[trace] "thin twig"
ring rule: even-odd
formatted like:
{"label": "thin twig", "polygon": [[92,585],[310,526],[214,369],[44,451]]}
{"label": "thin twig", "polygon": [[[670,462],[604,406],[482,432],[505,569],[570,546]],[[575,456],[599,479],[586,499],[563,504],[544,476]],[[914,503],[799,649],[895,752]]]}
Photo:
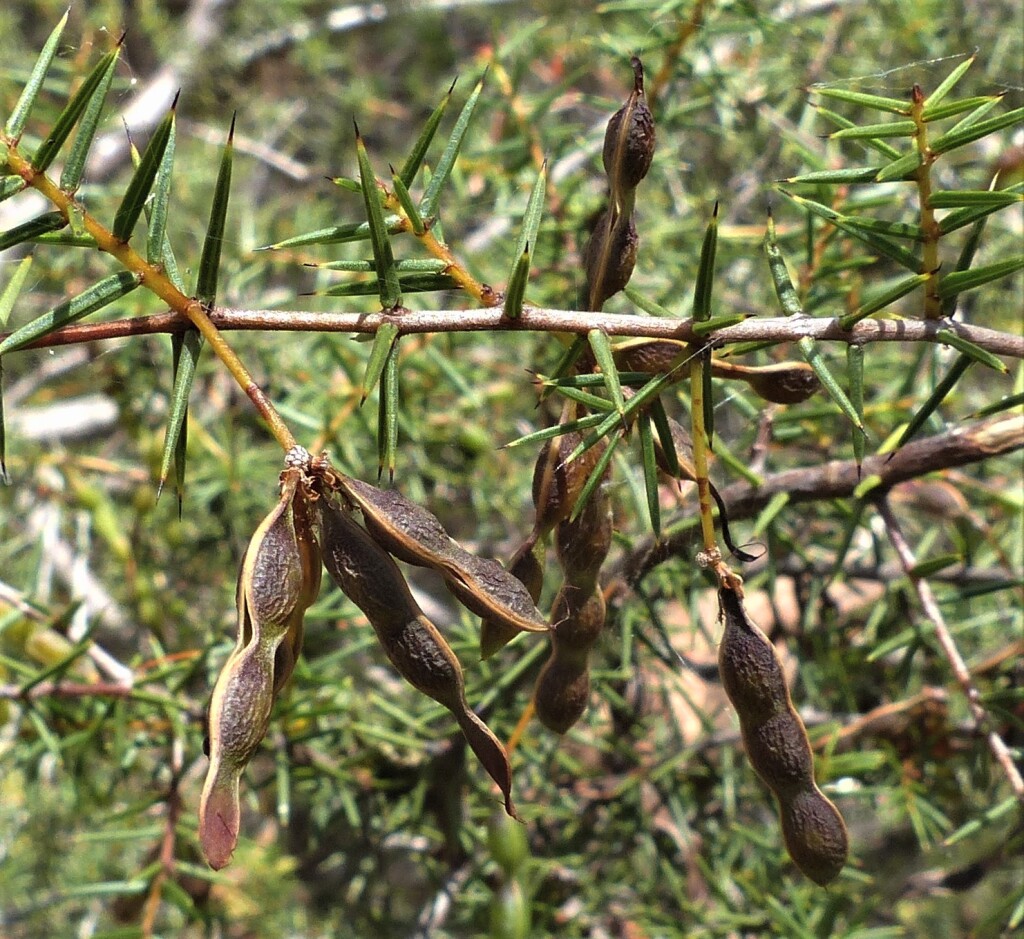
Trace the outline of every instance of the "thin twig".
{"label": "thin twig", "polygon": [[[869,456],[859,468],[855,460],[835,461],[769,475],[757,486],[744,482],[734,483],[720,491],[731,521],[753,517],[780,493],[788,494],[790,504],[828,499],[849,498],[866,477],[878,476],[878,492],[884,492],[898,483],[932,473],[985,460],[1024,448],[1024,416],[1004,414],[909,443],[890,456]],[[695,547],[690,529],[673,532],[670,526],[658,544],[650,537],[639,540],[631,552],[616,565],[628,584],[638,584],[651,570],[670,557],[690,555]]]}
{"label": "thin twig", "polygon": [[[692,321],[524,306],[519,319],[506,319],[502,307],[462,310],[382,312],[324,312],[215,308],[209,318],[220,331],[242,330],[373,333],[386,321],[398,326],[399,335],[480,331],[567,332],[584,336],[592,329],[599,329],[611,336],[662,338],[693,342]],[[805,337],[861,344],[880,342],[939,342],[939,330],[948,330],[995,354],[1024,359],[1024,336],[953,321],[887,320],[865,320],[844,331],[837,318],[801,317],[756,317],[701,338],[717,347],[728,343],[752,341],[793,342]],[[40,348],[140,335],[183,332],[190,328],[189,320],[174,312],[108,322],[67,326],[36,341],[28,348]],[[0,332],[0,341],[10,334]]]}
{"label": "thin twig", "polygon": [[875,499],[875,505],[906,575],[912,582],[926,618],[931,622],[940,646],[967,701],[977,732],[984,735],[993,756],[1003,769],[1017,798],[1024,803],[1024,781],[1005,742],[997,732],[989,728],[990,719],[968,669],[945,622],[928,580],[914,572],[917,562],[886,497]]}

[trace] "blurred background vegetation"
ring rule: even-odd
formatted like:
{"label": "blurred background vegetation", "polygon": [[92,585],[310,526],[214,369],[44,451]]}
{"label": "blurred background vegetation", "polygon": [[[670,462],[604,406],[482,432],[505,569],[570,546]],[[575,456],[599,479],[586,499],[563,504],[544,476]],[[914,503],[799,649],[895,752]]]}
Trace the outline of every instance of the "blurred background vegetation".
{"label": "blurred background vegetation", "polygon": [[[486,830],[500,804],[443,710],[399,683],[354,607],[328,586],[306,619],[305,654],[246,778],[243,837],[232,865],[215,875],[198,859],[195,814],[204,770],[202,717],[213,681],[232,643],[235,572],[249,535],[274,502],[281,454],[228,374],[206,353],[193,391],[185,501],[154,497],[172,376],[167,336],[20,353],[3,359],[10,486],[0,489],[0,921],[4,936],[653,936],[999,936],[1024,920],[1021,809],[993,762],[871,509],[853,521],[850,499],[802,503],[736,527],[770,551],[748,576],[755,618],[786,652],[796,700],[816,746],[819,782],[848,818],[854,856],[840,880],[824,891],[799,876],[783,852],[772,798],[747,765],[713,667],[717,634],[712,590],[694,563],[698,533],[616,603],[600,648],[588,717],[562,740],[530,724],[512,758],[529,857],[505,874]],[[1021,6],[1010,2],[651,2],[389,2],[361,5],[141,1],[76,4],[29,138],[58,113],[73,83],[127,28],[126,51],[82,198],[108,219],[130,175],[120,114],[143,88],[165,89],[159,103],[126,118],[140,146],[180,85],[178,150],[169,234],[188,283],[194,279],[223,137],[236,109],[238,151],[218,301],[235,307],[373,311],[374,301],[303,296],[341,280],[302,263],[367,256],[366,244],[256,254],[257,247],[362,216],[361,198],[324,178],[357,175],[351,120],[357,118],[378,174],[400,161],[454,77],[458,106],[489,64],[482,100],[441,210],[445,237],[479,279],[501,286],[515,251],[518,224],[543,155],[552,181],[527,296],[540,306],[579,308],[582,239],[605,195],[599,155],[606,121],[630,87],[629,55],[643,56],[654,101],[659,148],[636,205],[641,245],[632,287],[680,317],[688,314],[701,239],[715,200],[722,202],[716,304],[721,310],[778,315],[761,246],[767,202],[772,201],[784,251],[805,276],[807,312],[827,316],[894,273],[887,261],[864,265],[842,237],[811,258],[805,216],[771,191],[775,179],[861,157],[857,144],[832,144],[806,90],[817,82],[904,99],[914,83],[933,89],[967,53],[979,52],[958,93],[1006,92],[1005,108],[1023,98]],[[562,349],[550,334],[456,334],[403,340],[397,483],[473,551],[505,559],[530,526],[532,451],[501,446],[558,416],[538,408],[528,368],[550,372]],[[908,482],[890,495],[919,559],[951,557],[934,588],[992,719],[1020,762],[1024,736],[1021,459],[1018,454]],[[235,332],[229,339],[303,442],[322,434],[342,470],[372,480],[377,462],[375,406],[357,399],[368,347],[340,334]],[[850,427],[825,397],[773,409],[743,388],[716,384],[717,432],[727,448],[765,473],[853,456]],[[522,713],[547,643],[527,635],[480,664],[476,624],[429,576],[410,575],[425,610],[445,629],[466,668],[469,700],[507,740]],[[918,408],[952,361],[951,349],[886,343],[866,348],[865,407],[869,453]],[[64,3],[16,0],[0,8],[0,113],[7,116]],[[40,246],[14,327],[112,270],[102,257]],[[1005,376],[974,366],[921,433],[939,433],[1024,386],[1019,362]],[[640,461],[626,449],[614,461],[617,566],[650,534]],[[996,165],[1020,171],[1019,141],[1006,131],[958,152],[942,166],[944,188],[985,189]],[[974,292],[960,313],[982,326],[1020,333],[1020,274]],[[983,264],[1020,251],[1020,207],[991,217],[978,253]],[[130,673],[132,691],[22,696],[36,680],[107,684]],[[664,510],[677,535],[694,521],[695,496],[663,487]],[[532,919],[526,933],[495,900],[513,875]],[[903,188],[870,193],[888,219],[915,219]],[[449,309],[466,302],[454,293],[408,297],[409,307]],[[104,316],[157,312],[159,304],[136,294]],[[25,219],[17,198],[0,205],[0,231]],[[844,349],[823,347],[831,368],[843,375]],[[719,460],[712,472],[722,486],[737,477]],[[399,256],[420,256],[416,245],[396,241]],[[748,362],[796,356],[778,348]],[[621,294],[606,309],[635,311]]]}

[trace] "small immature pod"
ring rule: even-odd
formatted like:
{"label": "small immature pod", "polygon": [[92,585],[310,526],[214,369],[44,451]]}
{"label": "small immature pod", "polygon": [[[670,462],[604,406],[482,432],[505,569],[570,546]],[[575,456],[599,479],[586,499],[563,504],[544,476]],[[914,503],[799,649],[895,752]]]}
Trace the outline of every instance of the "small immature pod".
{"label": "small immature pod", "polygon": [[511,798],[511,769],[504,747],[486,725],[469,707],[465,699],[463,674],[459,661],[431,621],[422,613],[395,561],[347,512],[331,499],[324,497],[319,500],[324,566],[340,588],[366,615],[388,657],[398,672],[414,687],[451,711],[471,747],[485,769],[502,791],[507,813],[516,815]]}
{"label": "small immature pod", "polygon": [[237,843],[239,827],[239,778],[265,735],[276,695],[290,676],[301,647],[304,612],[318,595],[321,572],[320,552],[310,519],[306,477],[299,465],[290,465],[281,475],[281,498],[253,535],[243,560],[236,591],[238,634],[236,644],[216,683],[208,710],[208,748],[210,764],[200,804],[200,840],[205,857],[216,870],[226,865]]}
{"label": "small immature pod", "polygon": [[720,615],[726,625],[719,649],[719,668],[723,686],[740,719],[741,732],[751,765],[777,798],[784,840],[792,861],[809,878],[822,887],[836,878],[844,867],[848,852],[848,837],[843,819],[835,805],[818,788],[813,777],[813,758],[806,731],[792,703],[778,658],[769,640],[748,617],[738,594],[732,589],[722,588],[719,592]]}

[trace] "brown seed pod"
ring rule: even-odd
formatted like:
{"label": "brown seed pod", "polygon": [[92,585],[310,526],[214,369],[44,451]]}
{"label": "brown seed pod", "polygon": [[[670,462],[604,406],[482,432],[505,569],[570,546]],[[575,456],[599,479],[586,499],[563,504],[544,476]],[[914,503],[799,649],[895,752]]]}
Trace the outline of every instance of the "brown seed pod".
{"label": "brown seed pod", "polygon": [[589,310],[599,311],[605,302],[628,284],[635,266],[639,243],[638,233],[632,217],[610,207],[602,213],[593,230],[584,253],[584,268],[587,285],[587,306]]}
{"label": "brown seed pod", "polygon": [[607,444],[603,440],[591,447],[574,460],[569,461],[568,457],[584,437],[578,432],[571,432],[553,440],[546,441],[540,452],[535,466],[532,491],[535,510],[535,537],[544,537],[561,521],[570,517],[588,478],[600,459]]}
{"label": "brown seed pod", "polygon": [[[821,383],[811,367],[804,361],[781,361],[775,366],[748,366],[737,376],[751,386],[751,390],[768,401],[772,401],[777,404],[797,404],[808,399],[821,388]],[[714,362],[712,366],[712,375],[717,375]]]}
{"label": "brown seed pod", "polygon": [[681,341],[662,339],[628,340],[614,348],[614,360],[621,371],[646,372],[652,374],[666,374],[691,354],[689,344]]}
{"label": "brown seed pod", "polygon": [[567,519],[559,523],[556,529],[555,542],[557,553],[567,582],[590,591],[596,584],[600,569],[606,558],[611,545],[612,529],[611,501],[602,493],[595,493],[575,519]]}
{"label": "brown seed pod", "polygon": [[477,557],[468,552],[451,537],[432,513],[393,490],[383,490],[350,477],[339,477],[339,487],[347,499],[362,512],[366,530],[387,551],[405,562],[433,569],[442,574],[449,588],[459,601],[477,615],[505,624],[511,631],[547,632],[548,625],[523,584],[494,560]]}
{"label": "brown seed pod", "polygon": [[577,659],[564,656],[553,650],[538,677],[534,693],[534,704],[536,716],[545,727],[555,733],[564,734],[576,724],[585,712],[589,701],[590,683],[589,668],[586,658],[581,662]]}
{"label": "brown seed pod", "polygon": [[602,155],[604,168],[613,192],[624,192],[635,189],[648,172],[652,163],[655,146],[655,130],[653,118],[645,98],[643,66],[639,58],[634,56],[630,59],[634,74],[634,88],[626,102],[611,118],[607,126]]}
{"label": "brown seed pod", "polygon": [[485,769],[502,791],[507,813],[516,815],[511,798],[511,768],[503,746],[486,725],[469,707],[465,698],[463,673],[459,662],[449,646],[415,601],[401,572],[392,558],[346,511],[329,498],[319,500],[324,566],[340,588],[362,611],[370,622],[385,652],[398,672],[415,688],[447,708],[454,716],[469,744]]}
{"label": "brown seed pod", "polygon": [[239,830],[239,780],[266,732],[274,700],[292,672],[301,647],[304,612],[319,593],[321,570],[320,554],[310,517],[308,480],[301,468],[291,465],[281,475],[281,499],[253,534],[241,566],[236,593],[238,633],[236,644],[217,681],[209,704],[207,751],[211,760],[201,800],[199,834],[203,852],[211,866],[218,870],[228,862],[236,844]]}
{"label": "brown seed pod", "polygon": [[[537,538],[532,534],[514,553],[506,569],[514,577],[524,586],[534,604],[538,602],[543,588],[544,572],[543,565],[537,555]],[[481,623],[480,634],[481,659],[485,660],[509,643],[520,631],[510,626],[503,620],[484,618]]]}
{"label": "brown seed pod", "polygon": [[803,724],[793,706],[778,657],[768,639],[749,618],[736,591],[723,587],[719,592],[720,616],[726,625],[719,649],[719,668],[723,686],[740,719],[741,732],[751,765],[777,798],[786,848],[797,867],[816,884],[825,885],[836,878],[845,864],[848,852],[848,836],[839,810],[819,790],[814,780],[812,751]]}
{"label": "brown seed pod", "polygon": [[534,706],[537,717],[544,726],[556,733],[563,734],[576,724],[586,711],[589,698],[589,653],[600,637],[605,621],[605,603],[600,590],[585,591],[567,584],[562,587],[554,602],[552,612],[553,631],[551,652],[537,679],[534,692]]}

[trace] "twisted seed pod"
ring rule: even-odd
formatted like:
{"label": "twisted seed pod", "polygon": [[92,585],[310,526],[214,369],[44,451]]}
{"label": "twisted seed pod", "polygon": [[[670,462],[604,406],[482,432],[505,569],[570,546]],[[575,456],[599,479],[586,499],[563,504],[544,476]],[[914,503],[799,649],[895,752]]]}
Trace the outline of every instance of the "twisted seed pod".
{"label": "twisted seed pod", "polygon": [[306,486],[309,481],[301,468],[292,465],[281,474],[281,498],[253,535],[243,560],[236,591],[238,632],[236,644],[216,683],[209,706],[207,750],[210,764],[200,804],[200,840],[204,855],[216,870],[227,864],[237,842],[239,827],[239,779],[266,732],[274,700],[293,670],[301,647],[304,613],[319,593],[321,570],[320,553],[311,522]]}
{"label": "twisted seed pod", "polygon": [[719,668],[723,686],[740,719],[741,732],[751,765],[777,798],[784,841],[794,864],[809,878],[822,887],[836,878],[845,864],[848,852],[848,837],[843,819],[835,805],[821,793],[814,780],[812,753],[805,729],[793,706],[778,658],[769,640],[748,617],[738,594],[724,587],[719,592],[720,615],[726,625],[719,649]]}
{"label": "twisted seed pod", "polygon": [[465,699],[463,674],[458,660],[447,643],[416,603],[401,572],[392,558],[347,512],[328,497],[319,501],[324,566],[340,588],[366,615],[388,657],[399,673],[415,688],[447,708],[454,716],[469,744],[486,770],[502,791],[507,813],[516,815],[511,798],[511,769],[503,746],[486,725],[469,707]]}
{"label": "twisted seed pod", "polygon": [[452,539],[435,515],[393,490],[383,490],[350,477],[339,477],[338,487],[350,501],[361,510],[367,531],[388,553],[408,563],[433,569],[442,574],[448,587],[460,602],[477,615],[502,623],[513,632],[523,631],[546,632],[549,627],[524,585],[493,559],[476,557]]}

